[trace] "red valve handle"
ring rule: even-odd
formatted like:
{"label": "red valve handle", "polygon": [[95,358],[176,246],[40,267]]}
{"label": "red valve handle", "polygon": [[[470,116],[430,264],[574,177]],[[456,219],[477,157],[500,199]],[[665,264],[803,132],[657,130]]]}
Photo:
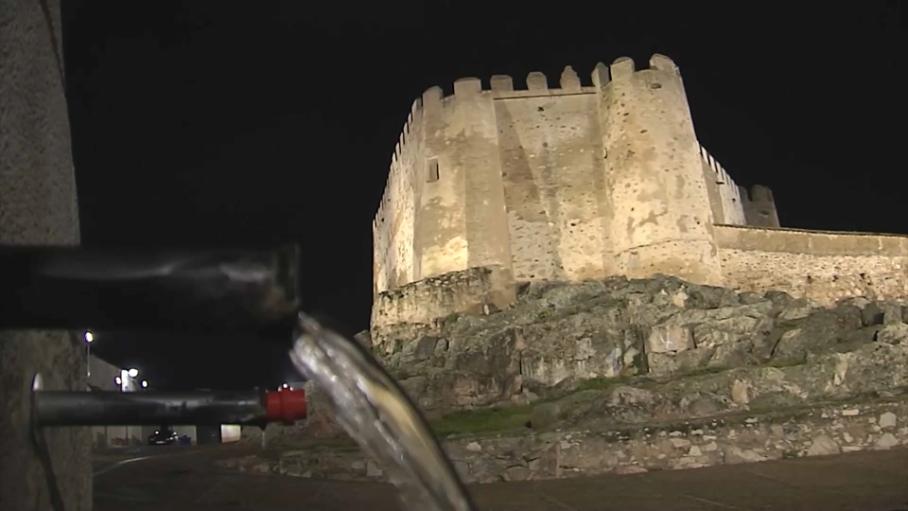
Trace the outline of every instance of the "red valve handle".
{"label": "red valve handle", "polygon": [[269,421],[280,421],[286,424],[292,424],[297,420],[306,418],[307,414],[307,408],[306,395],[304,389],[289,389],[278,391],[267,391],[265,397],[266,419]]}

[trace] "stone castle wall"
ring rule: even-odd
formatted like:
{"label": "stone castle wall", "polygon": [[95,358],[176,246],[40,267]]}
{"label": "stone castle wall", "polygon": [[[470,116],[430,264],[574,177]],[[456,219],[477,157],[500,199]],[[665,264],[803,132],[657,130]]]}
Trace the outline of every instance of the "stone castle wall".
{"label": "stone castle wall", "polygon": [[402,324],[428,324],[453,313],[487,313],[493,309],[502,309],[515,300],[515,291],[512,277],[509,270],[501,267],[478,267],[429,278],[377,295],[371,322],[373,328]]}
{"label": "stone castle wall", "polygon": [[908,237],[904,236],[863,233],[832,232],[728,226],[714,226],[725,286],[746,290],[759,291],[771,289],[783,290],[795,296],[805,297],[827,305],[845,297],[862,296],[874,299],[894,299],[908,297]]}
{"label": "stone castle wall", "polygon": [[554,279],[579,280],[614,274],[643,276],[659,270],[700,281],[718,281],[711,227],[718,213],[722,223],[744,223],[740,192],[724,170],[697,143],[679,71],[671,60],[655,54],[648,69],[636,70],[632,60],[622,57],[609,67],[599,64],[591,75],[592,86],[585,86],[571,67],[564,68],[557,88],[550,88],[545,74],[529,73],[525,90],[515,90],[511,76],[493,75],[488,91],[476,77],[457,80],[453,95],[444,97],[439,87],[429,89],[414,103],[393,155],[387,187],[374,221],[375,293],[441,274],[473,267],[499,265],[510,267],[517,281]]}
{"label": "stone castle wall", "polygon": [[735,225],[747,225],[745,214],[745,203],[747,199],[746,190],[742,190],[725,170],[723,166],[701,145],[700,150],[701,161],[706,178],[707,188],[713,219],[716,224]]}
{"label": "stone castle wall", "polygon": [[[481,275],[472,269],[495,268],[496,275],[510,275],[510,291],[502,290],[505,281],[496,277],[496,296],[508,296],[519,283],[550,280],[577,281],[620,275],[639,279],[665,273],[698,283],[760,290],[779,289],[827,303],[841,297],[863,295],[889,299],[907,296],[904,237],[781,230],[772,192],[762,185],[748,189],[738,186],[721,164],[697,140],[678,66],[665,56],[653,55],[648,68],[637,70],[632,60],[620,57],[609,66],[597,64],[587,86],[569,65],[560,76],[558,88],[550,88],[548,77],[535,71],[526,77],[526,90],[516,90],[511,76],[494,75],[486,91],[480,78],[457,79],[453,95],[445,97],[439,87],[429,89],[414,104],[393,155],[386,190],[374,221],[374,320],[384,325],[413,316],[444,317],[447,313],[462,312],[488,302],[484,282],[465,284],[462,277]],[[454,272],[465,296],[438,301],[424,294],[436,284],[420,282]],[[415,306],[422,312],[404,312]]]}
{"label": "stone castle wall", "polygon": [[534,72],[527,79],[528,91],[513,91],[511,83],[498,78],[492,84],[496,87],[495,116],[498,124],[500,157],[504,186],[505,205],[514,276],[519,280],[580,278],[604,273],[607,235],[602,219],[606,206],[605,185],[603,177],[601,139],[597,114],[597,93],[589,88],[581,89],[579,80],[572,70],[566,68],[561,89],[548,89],[546,77]]}

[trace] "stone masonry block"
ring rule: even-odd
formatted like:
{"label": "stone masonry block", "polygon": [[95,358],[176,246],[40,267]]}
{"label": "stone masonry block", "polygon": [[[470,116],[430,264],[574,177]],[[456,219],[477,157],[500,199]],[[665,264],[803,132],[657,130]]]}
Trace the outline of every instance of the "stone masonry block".
{"label": "stone masonry block", "polygon": [[541,72],[535,71],[529,73],[526,78],[527,86],[528,90],[548,90],[547,77]]}

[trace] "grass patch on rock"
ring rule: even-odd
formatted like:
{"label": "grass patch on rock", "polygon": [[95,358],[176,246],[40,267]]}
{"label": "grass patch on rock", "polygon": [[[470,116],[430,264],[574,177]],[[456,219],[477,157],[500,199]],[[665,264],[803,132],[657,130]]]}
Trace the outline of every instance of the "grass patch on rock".
{"label": "grass patch on rock", "polygon": [[576,384],[570,391],[554,397],[559,398],[566,397],[574,393],[591,390],[607,390],[613,387],[621,385],[643,386],[654,382],[654,380],[647,375],[622,375],[613,377],[598,377],[579,380]]}
{"label": "grass patch on rock", "polygon": [[528,405],[517,405],[508,407],[499,407],[462,411],[449,414],[431,422],[431,426],[436,435],[443,437],[451,435],[485,433],[505,431],[525,428],[530,419],[532,408]]}
{"label": "grass patch on rock", "polygon": [[526,405],[500,406],[454,412],[429,422],[433,430],[440,437],[510,431],[535,427],[535,423],[531,426],[534,408],[544,404],[562,403],[566,406],[575,406],[581,403],[593,400],[597,395],[616,385],[628,382],[631,378],[602,378],[583,379],[569,389],[565,389]]}

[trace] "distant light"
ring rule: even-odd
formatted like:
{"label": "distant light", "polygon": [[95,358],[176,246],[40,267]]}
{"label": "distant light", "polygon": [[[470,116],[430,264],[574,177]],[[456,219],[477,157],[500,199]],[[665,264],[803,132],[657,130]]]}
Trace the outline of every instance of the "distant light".
{"label": "distant light", "polygon": [[142,388],[146,388],[148,387],[148,383],[147,380],[142,380],[141,382],[141,386]]}
{"label": "distant light", "polygon": [[289,384],[288,383],[284,383],[282,386],[282,388],[287,389],[289,388]]}
{"label": "distant light", "polygon": [[115,377],[115,382],[117,385],[121,385],[122,384],[122,380],[120,376],[116,376],[118,377]]}
{"label": "distant light", "polygon": [[93,332],[87,330],[84,334],[84,338],[87,343],[89,343],[93,342],[94,338]]}
{"label": "distant light", "polygon": [[129,370],[128,368],[128,374],[129,376],[134,378],[138,376],[139,372],[138,369],[134,368],[130,368]]}

